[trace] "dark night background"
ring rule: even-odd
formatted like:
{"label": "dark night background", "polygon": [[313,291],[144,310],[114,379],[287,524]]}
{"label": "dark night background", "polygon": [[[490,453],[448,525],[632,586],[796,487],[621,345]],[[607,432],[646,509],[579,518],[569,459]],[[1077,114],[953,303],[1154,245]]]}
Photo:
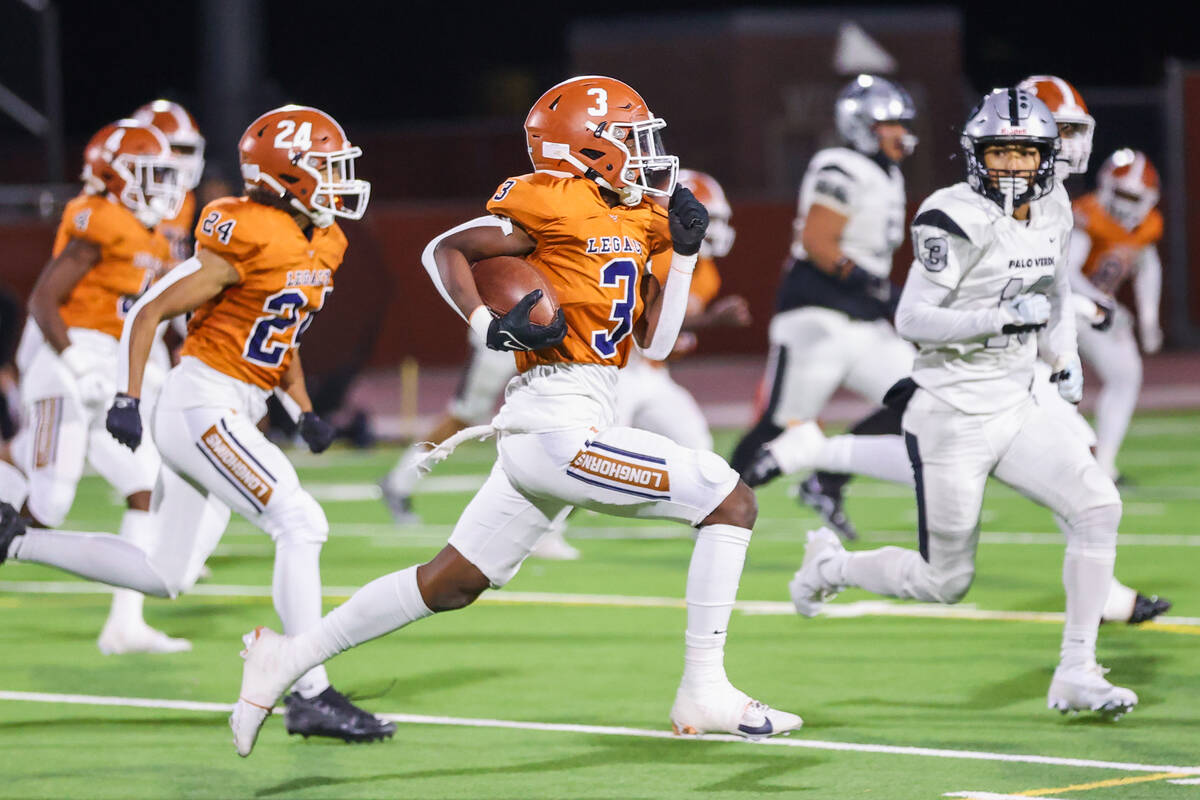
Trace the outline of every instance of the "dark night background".
{"label": "dark night background", "polygon": [[[641,13],[698,15],[737,8],[737,4],[697,1],[626,5],[610,3],[583,4],[343,2],[307,0],[266,0],[263,10],[267,44],[264,60],[271,95],[328,109],[348,125],[377,125],[524,113],[528,99],[496,91],[497,81],[516,76],[540,88],[566,77],[566,33],[574,21]],[[1161,85],[1164,57],[1200,59],[1200,39],[1189,24],[1169,24],[1180,6],[1162,5],[1163,13],[1146,13],[1159,4],[1122,5],[1118,14],[1099,3],[996,4],[976,1],[923,7],[959,8],[963,18],[966,78],[978,92],[1022,78],[1037,63],[1037,71],[1067,74],[1079,86],[1151,87]],[[200,3],[195,0],[123,0],[113,3],[66,0],[60,4],[67,135],[83,136],[153,96],[165,95],[193,105],[200,93]],[[36,105],[40,96],[35,15],[18,0],[0,0],[0,81]],[[789,3],[764,1],[740,6],[762,8],[903,8],[914,3]],[[20,131],[10,119],[2,118],[0,133],[7,136]]]}

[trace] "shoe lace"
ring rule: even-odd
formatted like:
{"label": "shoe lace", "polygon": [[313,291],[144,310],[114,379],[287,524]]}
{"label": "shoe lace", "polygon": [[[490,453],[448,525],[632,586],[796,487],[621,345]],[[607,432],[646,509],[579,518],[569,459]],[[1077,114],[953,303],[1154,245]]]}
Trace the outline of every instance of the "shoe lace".
{"label": "shoe lace", "polygon": [[749,715],[756,715],[757,717],[766,718],[767,714],[770,710],[769,706],[757,700],[751,699],[746,705],[743,712],[743,720]]}

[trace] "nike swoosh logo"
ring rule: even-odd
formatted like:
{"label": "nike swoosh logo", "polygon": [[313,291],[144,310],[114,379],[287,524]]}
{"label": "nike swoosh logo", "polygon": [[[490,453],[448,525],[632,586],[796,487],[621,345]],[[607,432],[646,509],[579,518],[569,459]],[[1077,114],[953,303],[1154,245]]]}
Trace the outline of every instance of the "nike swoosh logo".
{"label": "nike swoosh logo", "polygon": [[773,733],[773,725],[769,719],[765,719],[764,724],[760,726],[752,727],[741,723],[738,727],[739,732],[749,735],[758,736],[769,735]]}

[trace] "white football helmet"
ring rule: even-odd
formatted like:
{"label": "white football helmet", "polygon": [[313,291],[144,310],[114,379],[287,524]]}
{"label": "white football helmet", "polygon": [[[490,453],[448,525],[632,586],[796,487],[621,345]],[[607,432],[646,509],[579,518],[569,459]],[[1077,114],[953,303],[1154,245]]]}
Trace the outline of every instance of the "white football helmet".
{"label": "white football helmet", "polygon": [[1110,155],[1101,166],[1097,180],[1097,198],[1104,209],[1125,228],[1131,231],[1138,227],[1157,204],[1160,196],[1159,177],[1156,169],[1142,152],[1123,147]]}
{"label": "white football helmet", "polygon": [[1092,150],[1095,125],[1095,120],[1089,113],[1083,98],[1073,85],[1059,77],[1048,75],[1035,75],[1025,79],[1016,87],[1038,97],[1050,110],[1060,128],[1060,151],[1056,165],[1057,176],[1061,181],[1072,174],[1086,174]]}

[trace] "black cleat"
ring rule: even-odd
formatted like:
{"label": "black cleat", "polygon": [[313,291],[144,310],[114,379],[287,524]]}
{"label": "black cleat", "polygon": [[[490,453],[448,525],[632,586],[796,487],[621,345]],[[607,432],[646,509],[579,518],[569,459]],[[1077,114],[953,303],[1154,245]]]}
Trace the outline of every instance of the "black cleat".
{"label": "black cleat", "polygon": [[8,555],[9,547],[15,538],[24,534],[26,530],[26,522],[12,505],[0,501],[0,564],[4,563]]}
{"label": "black cleat", "polygon": [[1166,613],[1172,606],[1171,602],[1156,595],[1147,597],[1139,592],[1136,597],[1132,613],[1127,624],[1138,624],[1152,620],[1162,614]]}
{"label": "black cleat", "polygon": [[766,484],[781,475],[782,471],[774,456],[764,447],[760,447],[740,477],[749,487],[754,488]]}
{"label": "black cleat", "polygon": [[392,737],[396,729],[395,723],[383,720],[356,706],[345,696],[331,686],[312,699],[306,699],[294,692],[285,697],[285,726],[289,734],[299,734],[305,737],[316,736],[341,739],[346,742],[370,742]]}
{"label": "black cleat", "polygon": [[847,541],[857,540],[858,536],[856,528],[850,521],[844,511],[842,492],[840,486],[835,490],[827,490],[815,474],[805,480],[796,487],[798,499],[818,513],[827,525],[836,531],[838,535]]}

